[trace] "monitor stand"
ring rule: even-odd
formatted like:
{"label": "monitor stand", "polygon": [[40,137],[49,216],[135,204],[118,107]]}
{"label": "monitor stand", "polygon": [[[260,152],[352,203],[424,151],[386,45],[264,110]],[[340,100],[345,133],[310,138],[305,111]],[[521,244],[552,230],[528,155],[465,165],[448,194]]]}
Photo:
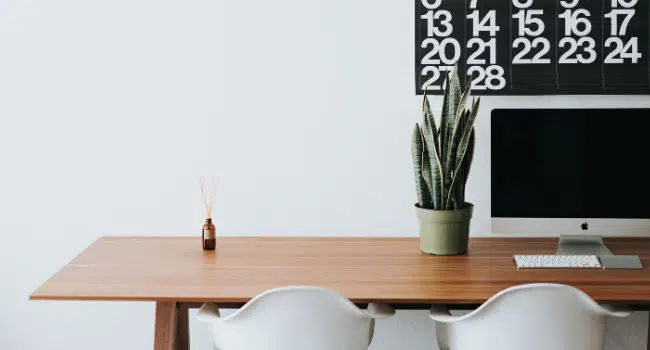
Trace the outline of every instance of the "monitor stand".
{"label": "monitor stand", "polygon": [[561,235],[559,241],[556,255],[597,255],[604,269],[643,269],[643,266],[638,256],[628,255],[613,255],[611,251],[604,244],[601,236],[579,235]]}
{"label": "monitor stand", "polygon": [[599,256],[608,255],[613,255],[609,249],[605,245],[602,240],[602,237],[590,235],[561,235],[559,239],[558,247],[555,255],[595,255]]}

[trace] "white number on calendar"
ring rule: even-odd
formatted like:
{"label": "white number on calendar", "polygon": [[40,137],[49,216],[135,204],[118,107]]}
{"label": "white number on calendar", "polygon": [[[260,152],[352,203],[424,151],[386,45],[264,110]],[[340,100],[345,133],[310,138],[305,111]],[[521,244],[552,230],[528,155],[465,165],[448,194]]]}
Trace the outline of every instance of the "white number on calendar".
{"label": "white number on calendar", "polygon": [[441,90],[441,84],[436,84],[441,76],[441,71],[449,71],[453,69],[453,66],[427,66],[422,69],[421,75],[424,77],[431,75],[431,78],[425,81],[422,86],[422,90]]}
{"label": "white number on calendar", "polygon": [[[630,21],[635,13],[635,9],[613,9],[608,13],[604,15],[605,18],[609,18],[611,21],[610,35],[618,35],[622,36],[626,35],[626,31]],[[621,22],[619,27],[619,15],[624,15]]]}
{"label": "white number on calendar", "polygon": [[490,55],[489,63],[492,64],[496,63],[496,40],[497,39],[493,38],[486,42],[479,38],[471,38],[467,44],[467,48],[472,49],[475,45],[477,48],[469,57],[466,63],[471,65],[476,64],[486,64],[486,60],[478,58],[488,47]]}
{"label": "white number on calendar", "polygon": [[[461,51],[460,45],[456,39],[450,38],[445,38],[440,42],[433,38],[428,38],[422,41],[421,48],[426,48],[432,46],[431,50],[423,57],[421,63],[424,65],[435,65],[440,64],[440,61],[447,65],[454,65],[460,57]],[[447,57],[447,46],[452,44],[453,50],[453,55],[451,58]],[[440,59],[436,59],[432,58],[437,54],[439,54]]]}
{"label": "white number on calendar", "polygon": [[578,4],[579,0],[572,0],[572,2],[568,2],[564,0],[561,0],[560,3],[564,8],[573,8]]}
{"label": "white number on calendar", "polygon": [[612,0],[611,3],[611,7],[615,8],[619,6],[617,5],[620,5],[625,8],[630,8],[634,6],[635,6],[638,1],[639,0],[631,0],[627,1],[623,0]]}
{"label": "white number on calendar", "polygon": [[467,15],[467,19],[472,19],[473,36],[479,36],[481,32],[489,32],[490,36],[496,36],[496,34],[500,28],[496,23],[496,11],[492,10],[488,11],[486,15],[481,19],[479,15],[479,11],[475,10],[471,14]]}
{"label": "white number on calendar", "polygon": [[[451,23],[452,16],[450,12],[446,10],[441,10],[437,11],[429,11],[424,15],[420,17],[427,20],[428,36],[433,36],[444,37],[448,36],[452,33],[453,29],[453,25]],[[440,30],[440,26],[444,27],[443,31]],[[436,25],[436,21],[439,21],[438,25]]]}
{"label": "white number on calendar", "polygon": [[614,46],[613,51],[608,54],[605,59],[603,63],[623,64],[625,59],[630,59],[632,63],[637,63],[642,56],[642,55],[638,50],[638,38],[635,37],[628,40],[628,42],[624,44],[623,40],[618,37],[609,37],[605,42],[604,46],[609,47]]}
{"label": "white number on calendar", "polygon": [[524,0],[526,1],[522,3],[521,0],[513,0],[513,3],[515,7],[520,8],[528,8],[532,5],[533,1],[534,0]]}
{"label": "white number on calendar", "polygon": [[[548,39],[540,37],[533,39],[532,43],[528,38],[523,38],[519,37],[513,41],[513,48],[518,48],[523,45],[523,49],[513,58],[512,64],[546,64],[550,63],[550,58],[542,58],[550,51],[550,44]],[[537,54],[531,59],[525,58],[523,57],[530,52],[532,48],[538,49],[536,48],[541,47]]]}
{"label": "white number on calendar", "polygon": [[[579,63],[586,64],[593,63],[596,59],[597,55],[595,51],[595,39],[588,37],[582,37],[577,40],[570,37],[565,37],[559,41],[559,47],[563,48],[568,46],[567,51],[560,57],[558,62],[561,64],[574,64]],[[572,57],[580,46],[582,48],[584,52],[573,57]]]}
{"label": "white number on calendar", "polygon": [[432,10],[438,8],[440,5],[442,0],[434,0],[433,3],[431,3],[427,0],[422,0],[421,2],[424,7],[430,10]]}
{"label": "white number on calendar", "polygon": [[[497,65],[492,65],[486,68],[478,66],[473,66],[468,69],[467,74],[472,77],[472,89],[477,90],[499,90],[506,86],[506,82],[504,76],[504,69]],[[476,77],[473,73],[477,73]]]}
{"label": "white number on calendar", "polygon": [[[590,12],[584,9],[580,9],[573,11],[568,9],[557,17],[561,18],[565,20],[565,36],[569,36],[573,33],[578,36],[584,36],[590,33],[592,28],[590,21],[586,17],[591,17],[590,16]],[[586,16],[581,18],[577,17],[581,15]],[[579,24],[582,28],[582,30],[579,29]]]}
{"label": "white number on calendar", "polygon": [[518,20],[518,36],[538,36],[543,33],[545,28],[544,23],[540,18],[536,18],[532,16],[539,16],[543,15],[543,10],[539,9],[532,10],[522,10],[511,16]]}

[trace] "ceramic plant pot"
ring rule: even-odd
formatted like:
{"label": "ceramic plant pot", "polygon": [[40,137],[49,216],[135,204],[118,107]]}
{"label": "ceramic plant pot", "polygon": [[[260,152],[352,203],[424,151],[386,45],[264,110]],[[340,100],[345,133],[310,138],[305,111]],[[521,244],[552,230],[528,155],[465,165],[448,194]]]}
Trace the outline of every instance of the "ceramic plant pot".
{"label": "ceramic plant pot", "polygon": [[416,214],[419,222],[420,248],[424,253],[436,255],[454,255],[467,253],[468,247],[470,224],[474,206],[470,203],[466,203],[466,207],[462,209],[445,211],[425,209],[421,208],[416,204]]}

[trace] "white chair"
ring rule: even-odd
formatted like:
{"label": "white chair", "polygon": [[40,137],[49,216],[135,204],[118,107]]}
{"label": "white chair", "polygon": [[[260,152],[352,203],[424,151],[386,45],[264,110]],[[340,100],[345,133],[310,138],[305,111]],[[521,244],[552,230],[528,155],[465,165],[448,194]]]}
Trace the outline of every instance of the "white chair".
{"label": "white chair", "polygon": [[374,319],[388,317],[394,315],[394,309],[387,305],[369,304],[368,310],[361,310],[350,301],[334,291],[318,287],[302,286],[293,286],[269,290],[257,296],[233,314],[221,319],[218,307],[212,303],[206,303],[200,308],[197,318],[202,321],[212,323],[212,337],[215,347],[223,350],[367,350],[373,336],[374,328]]}
{"label": "white chair", "polygon": [[459,317],[451,316],[446,307],[434,305],[431,310],[431,318],[436,321],[436,330],[439,346],[443,350],[603,350],[605,329],[608,316],[625,317],[631,313],[629,309],[623,307],[601,306],[579,289],[570,286],[557,284],[528,284],[508,288],[495,295],[473,312]]}

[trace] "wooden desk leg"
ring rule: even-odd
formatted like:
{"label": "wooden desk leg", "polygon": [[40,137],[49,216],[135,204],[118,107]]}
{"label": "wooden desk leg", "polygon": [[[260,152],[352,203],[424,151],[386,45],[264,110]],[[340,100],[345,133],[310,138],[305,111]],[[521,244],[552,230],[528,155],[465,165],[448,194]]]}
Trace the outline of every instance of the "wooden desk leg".
{"label": "wooden desk leg", "polygon": [[188,315],[189,305],[186,303],[178,303],[177,321],[176,330],[176,350],[190,350],[189,337],[189,320]]}
{"label": "wooden desk leg", "polygon": [[176,328],[178,302],[157,302],[156,305],[155,328],[154,335],[154,350],[174,350],[174,341]]}

